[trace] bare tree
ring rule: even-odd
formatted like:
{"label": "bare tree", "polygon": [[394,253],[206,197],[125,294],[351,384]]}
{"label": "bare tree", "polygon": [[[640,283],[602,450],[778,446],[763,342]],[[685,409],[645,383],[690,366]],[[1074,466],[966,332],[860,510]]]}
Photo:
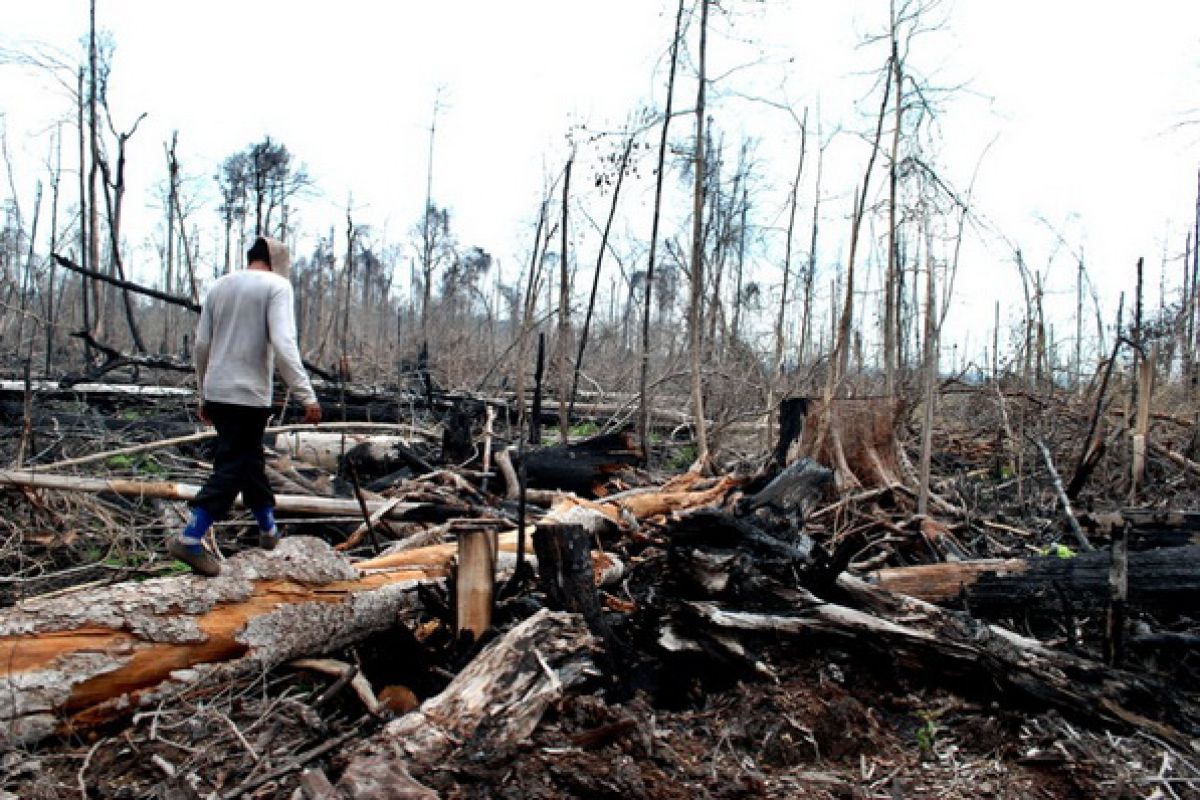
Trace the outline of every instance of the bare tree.
{"label": "bare tree", "polygon": [[701,365],[703,356],[701,339],[704,280],[704,237],[703,224],[705,189],[705,95],[706,83],[707,29],[709,0],[700,0],[701,9],[697,98],[695,112],[695,132],[692,236],[690,270],[690,297],[688,317],[691,396],[697,452],[694,469],[707,470],[710,461],[709,446],[705,411],[703,377]]}
{"label": "bare tree", "polygon": [[667,94],[658,154],[654,207],[644,296],[639,379],[639,440],[643,451],[649,459],[650,448],[649,433],[649,389],[648,380],[650,353],[651,296],[655,278],[655,262],[661,213],[661,206],[665,159],[667,148],[669,126],[672,115],[674,88],[684,12],[684,0],[679,1],[670,53],[670,62]]}

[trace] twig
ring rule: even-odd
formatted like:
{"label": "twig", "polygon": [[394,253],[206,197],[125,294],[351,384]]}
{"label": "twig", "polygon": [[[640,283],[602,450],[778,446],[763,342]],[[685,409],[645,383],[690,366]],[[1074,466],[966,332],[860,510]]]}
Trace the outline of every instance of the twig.
{"label": "twig", "polygon": [[90,764],[91,759],[100,746],[104,743],[103,739],[96,741],[88,751],[80,768],[77,774],[77,783],[83,800],[88,800],[88,793],[85,778],[85,773]]}
{"label": "twig", "polygon": [[1038,438],[1035,443],[1039,449],[1052,479],[1054,488],[1057,494],[1073,534],[1082,551],[1090,551],[1094,549],[1087,538],[1074,514],[1070,500],[1065,491],[1060,477],[1055,467],[1050,453],[1044,442]]}
{"label": "twig", "polygon": [[268,782],[275,780],[303,767],[307,763],[340,746],[350,740],[362,735],[359,726],[368,719],[364,717],[357,722],[353,724],[347,732],[294,757],[280,766],[251,780],[220,796],[220,800],[234,800]]}

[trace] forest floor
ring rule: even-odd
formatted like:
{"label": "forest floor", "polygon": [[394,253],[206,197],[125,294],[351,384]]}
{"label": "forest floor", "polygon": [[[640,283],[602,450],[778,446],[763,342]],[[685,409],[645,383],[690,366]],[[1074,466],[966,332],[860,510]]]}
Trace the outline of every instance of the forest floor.
{"label": "forest floor", "polygon": [[[412,767],[412,777],[444,798],[619,798],[623,800],[761,798],[1200,798],[1200,755],[1140,731],[1103,729],[979,684],[961,685],[928,664],[900,664],[851,639],[761,637],[755,655],[774,676],[758,680],[704,672],[651,653],[652,675],[634,685],[569,693],[551,708],[529,739],[483,755],[464,750],[432,767]],[[302,770],[318,768],[336,782],[355,743],[379,730],[384,720],[366,714],[354,693],[328,694],[329,677],[285,666],[240,683],[201,687],[119,722],[0,753],[0,798],[304,798]],[[940,519],[970,558],[1028,557],[1071,542],[1049,477],[1033,442],[1044,440],[1068,474],[1086,436],[1089,408],[1075,397],[1016,395],[998,404],[995,394],[973,389],[945,395],[934,440],[933,486],[966,515]],[[8,487],[0,492],[0,606],[77,587],[174,574],[181,568],[162,554],[165,536],[180,523],[180,504]],[[196,430],[190,409],[178,399],[106,401],[103,407],[77,397],[47,401],[37,411],[57,418],[55,426],[38,425],[24,460],[45,463]],[[871,545],[858,558],[877,568],[935,561],[923,542],[902,540],[915,513],[910,495],[890,490],[847,504],[845,496],[815,509],[806,532],[819,543],[864,530]],[[197,444],[79,467],[77,473],[199,482],[205,468],[205,448]],[[389,638],[380,634],[332,656],[358,665],[374,686],[408,682],[420,699],[441,688],[459,663],[450,658],[427,671],[425,686],[388,660]],[[1200,477],[1164,458],[1150,457],[1145,484],[1132,500],[1139,508],[1200,510]],[[1066,623],[1053,615],[1016,615],[1002,623],[1024,635],[1100,658],[1100,615],[1084,613]],[[1127,454],[1112,446],[1080,496],[1080,510],[1100,512],[1130,506]],[[1131,654],[1128,670],[1157,675],[1193,698],[1200,694],[1200,661],[1188,650],[1168,656]],[[1164,413],[1156,416],[1152,436],[1169,451],[1186,452],[1193,434],[1192,421]],[[285,520],[284,532],[340,541],[354,523],[297,520]],[[1151,629],[1193,634],[1199,625],[1188,608],[1166,620],[1133,610],[1130,621]],[[13,464],[20,435],[19,401],[8,399],[0,459]],[[241,519],[219,530],[226,551],[252,546],[252,533]],[[1122,415],[1110,412],[1100,426],[1123,449]],[[896,436],[915,463],[917,436],[902,425]],[[411,627],[430,623],[431,609]]]}

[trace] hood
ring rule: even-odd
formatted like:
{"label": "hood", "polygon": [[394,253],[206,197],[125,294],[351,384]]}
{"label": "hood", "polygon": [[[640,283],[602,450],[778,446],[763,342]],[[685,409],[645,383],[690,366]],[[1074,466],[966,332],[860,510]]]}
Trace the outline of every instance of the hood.
{"label": "hood", "polygon": [[275,239],[268,237],[262,237],[269,250],[271,271],[287,280],[290,276],[290,256],[287,246],[283,243]]}

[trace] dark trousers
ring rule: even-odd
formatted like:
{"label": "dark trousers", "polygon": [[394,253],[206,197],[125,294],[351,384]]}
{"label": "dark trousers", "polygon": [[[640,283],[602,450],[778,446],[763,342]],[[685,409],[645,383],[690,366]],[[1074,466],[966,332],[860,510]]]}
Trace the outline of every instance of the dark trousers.
{"label": "dark trousers", "polygon": [[265,474],[265,456],[262,442],[265,428],[270,415],[271,409],[205,401],[205,410],[217,433],[212,473],[190,505],[206,509],[214,519],[221,519],[226,515],[240,491],[244,504],[251,509],[259,509],[276,503]]}

